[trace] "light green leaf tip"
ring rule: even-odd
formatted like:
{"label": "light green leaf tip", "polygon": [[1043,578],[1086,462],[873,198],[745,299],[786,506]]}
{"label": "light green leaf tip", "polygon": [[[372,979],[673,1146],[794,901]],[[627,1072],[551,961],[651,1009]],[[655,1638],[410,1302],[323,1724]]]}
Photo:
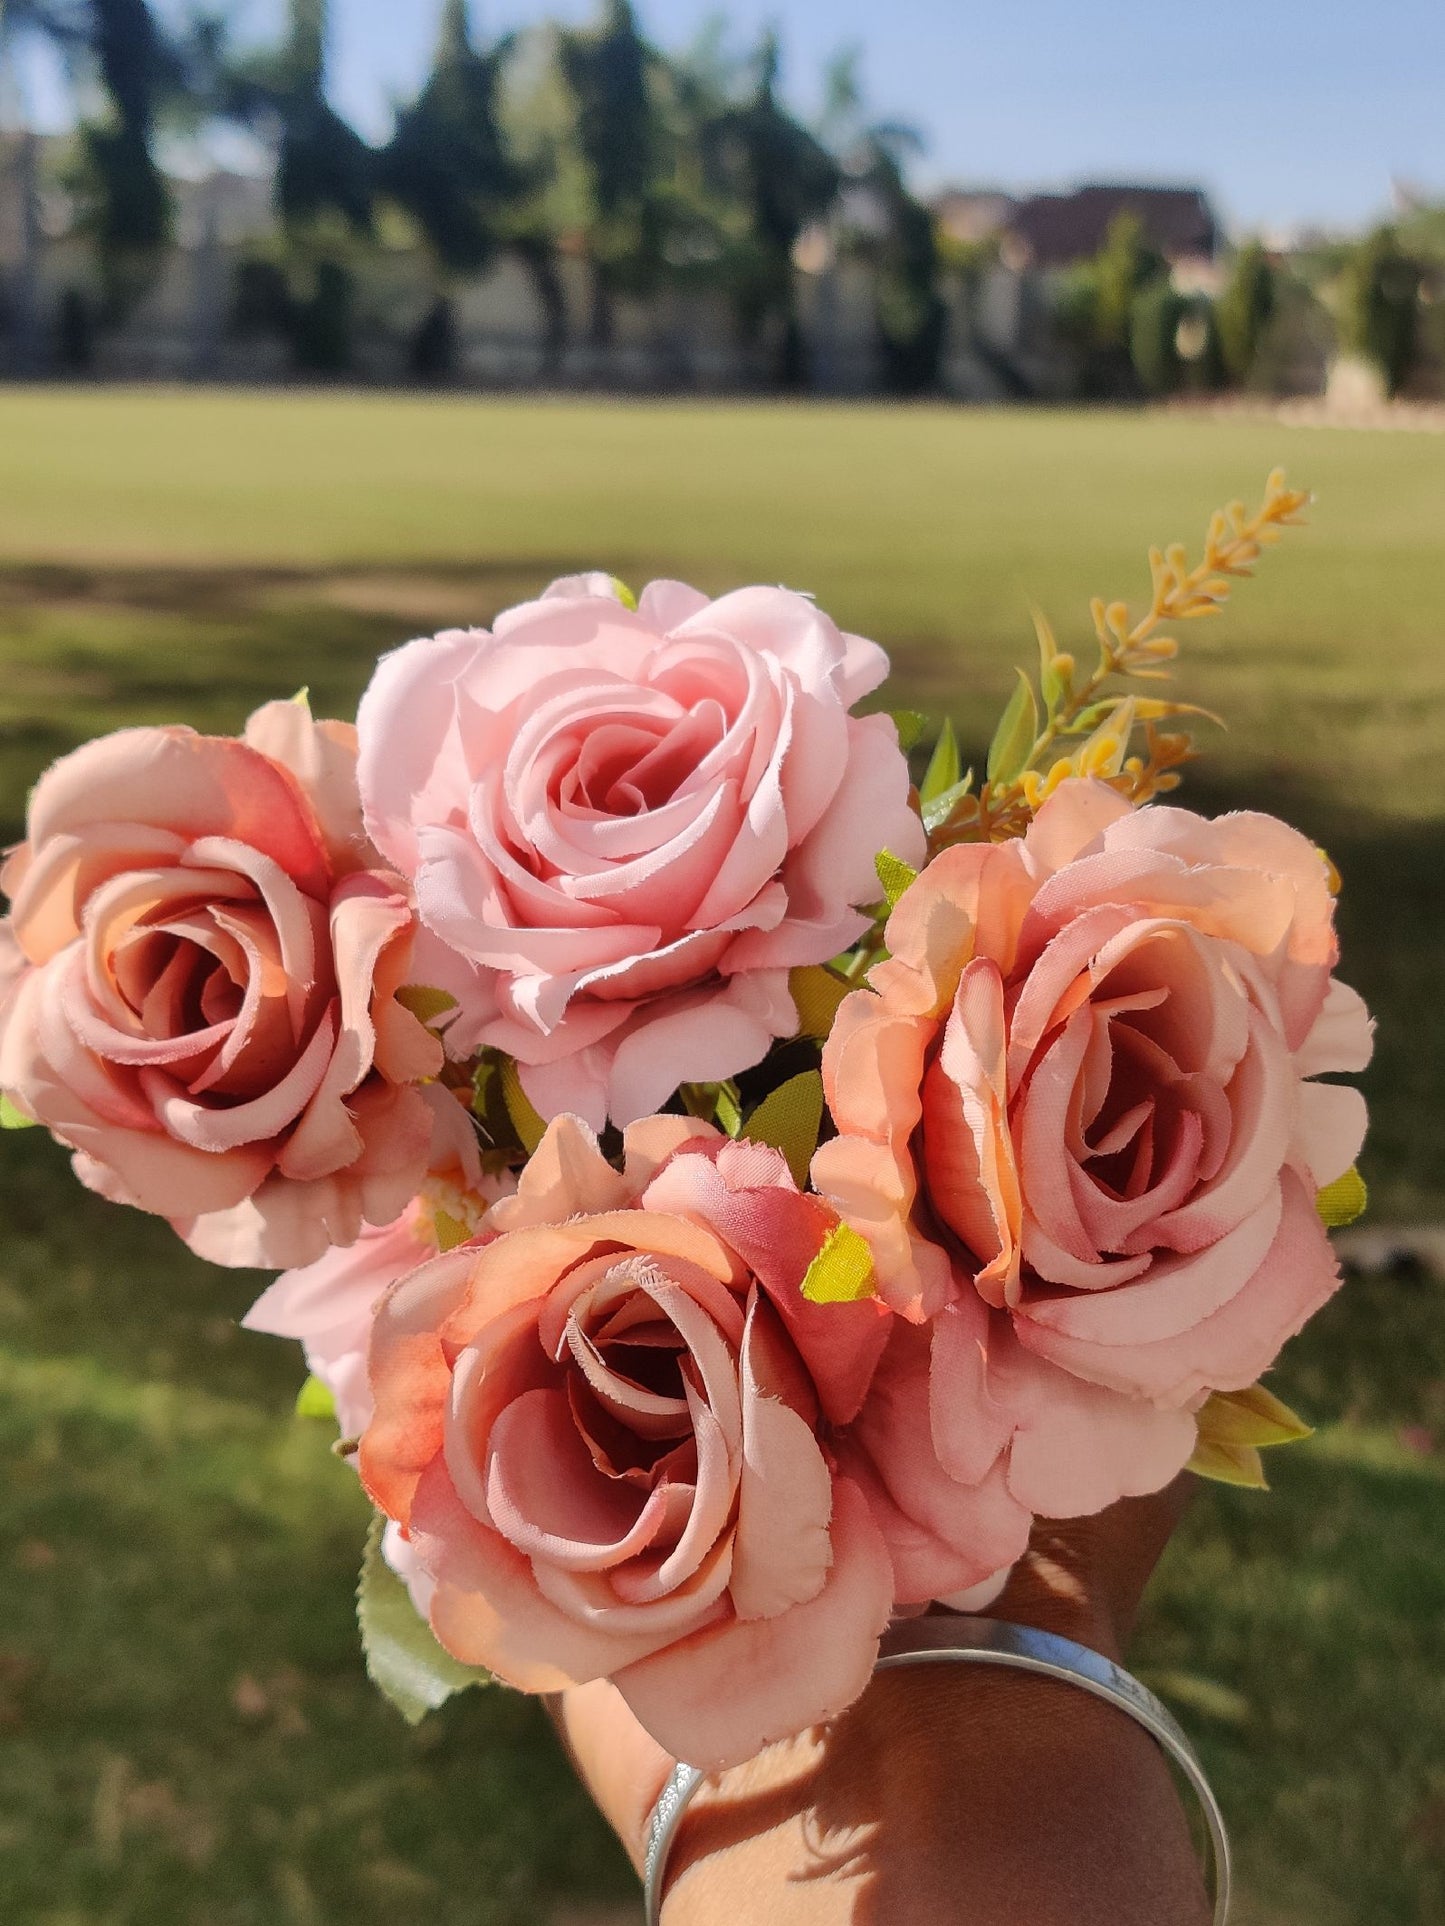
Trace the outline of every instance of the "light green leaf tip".
{"label": "light green leaf tip", "polygon": [[295,1403],[295,1412],[298,1417],[315,1420],[337,1420],[337,1409],[333,1393],[324,1382],[313,1374],[307,1377],[299,1390]]}
{"label": "light green leaf tip", "polygon": [[718,1125],[730,1137],[738,1137],[742,1123],[742,1111],[734,1090],[724,1083],[718,1090],[714,1114]]}
{"label": "light green leaf tip", "polygon": [[817,1070],[810,1070],[793,1077],[768,1094],[748,1116],[739,1133],[742,1138],[770,1146],[782,1153],[800,1190],[806,1186],[811,1160],[816,1150],[822,1122],[824,1097],[821,1075]]}
{"label": "light green leaf tip", "polygon": [[917,879],[918,871],[886,849],[879,852],[875,858],[875,869],[884,893],[889,909],[895,908],[900,898]]}
{"label": "light green leaf tip", "polygon": [[932,799],[921,808],[925,829],[931,834],[949,821],[958,805],[972,790],[975,772],[970,768],[958,782]]}
{"label": "light green leaf tip", "polygon": [[628,609],[635,612],[638,607],[638,600],[636,595],[627,584],[619,578],[611,578],[613,590],[619,602]]}
{"label": "light green leaf tip", "polygon": [[818,1304],[843,1304],[859,1302],[876,1296],[873,1255],[865,1239],[848,1225],[840,1223],[830,1233],[803,1280],[802,1294],[808,1301]]}
{"label": "light green leaf tip", "polygon": [[1312,1426],[1258,1382],[1240,1391],[1213,1393],[1198,1414],[1199,1439],[1188,1468],[1196,1474],[1215,1481],[1253,1489],[1268,1488],[1260,1450],[1303,1440],[1312,1435]]}
{"label": "light green leaf tip", "polygon": [[4,1094],[0,1092],[0,1128],[8,1130],[19,1130],[37,1127],[36,1121],[26,1115]]}
{"label": "light green leaf tip", "polygon": [[427,985],[407,985],[396,991],[396,1001],[420,1022],[428,1026],[456,1007],[456,999],[446,991]]}
{"label": "light green leaf tip", "polygon": [[444,1254],[467,1242],[471,1234],[466,1224],[439,1207],[433,1206],[431,1214],[439,1252]]}
{"label": "light green leaf tip", "polygon": [[525,1094],[515,1062],[509,1058],[503,1062],[501,1073],[502,1093],[507,1112],[522,1147],[529,1157],[535,1153],[545,1134],[546,1125]]}
{"label": "light green leaf tip", "polygon": [[1368,1204],[1367,1188],[1357,1168],[1352,1166],[1350,1170],[1317,1193],[1316,1205],[1319,1216],[1328,1229],[1342,1228],[1352,1223],[1364,1213]]}
{"label": "light green leaf tip", "polygon": [[925,806],[958,783],[961,773],[961,756],[951,718],[944,723],[920,787],[920,802]]}
{"label": "light green leaf tip", "polygon": [[404,1583],[387,1565],[380,1550],[385,1520],[377,1513],[369,1530],[357,1593],[357,1615],[367,1672],[373,1683],[412,1726],[460,1690],[491,1682],[489,1673],[463,1665],[446,1652],[415,1608]]}
{"label": "light green leaf tip", "polygon": [[987,778],[990,783],[1006,783],[1014,780],[1024,771],[1038,733],[1038,712],[1033,688],[1027,676],[1020,669],[1016,686],[1002,716],[988,753]]}
{"label": "light green leaf tip", "polygon": [[1231,1445],[1201,1438],[1187,1466],[1188,1470],[1208,1480],[1256,1490],[1269,1489],[1258,1449],[1248,1445]]}
{"label": "light green leaf tip", "polygon": [[929,728],[929,719],[920,711],[899,707],[888,712],[897,729],[900,748],[905,755],[911,752],[923,738]]}
{"label": "light green leaf tip", "polygon": [[1198,1415],[1199,1434],[1210,1442],[1260,1448],[1301,1441],[1313,1435],[1313,1427],[1259,1382],[1241,1391],[1213,1393]]}

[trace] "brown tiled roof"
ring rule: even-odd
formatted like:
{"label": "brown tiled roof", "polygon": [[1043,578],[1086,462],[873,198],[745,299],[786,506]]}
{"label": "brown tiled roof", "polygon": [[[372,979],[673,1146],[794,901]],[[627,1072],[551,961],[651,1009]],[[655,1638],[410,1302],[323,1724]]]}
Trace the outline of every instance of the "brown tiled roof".
{"label": "brown tiled roof", "polygon": [[1039,195],[1018,204],[1008,225],[1008,233],[1035,267],[1062,267],[1097,254],[1114,219],[1122,212],[1135,212],[1142,221],[1146,240],[1169,260],[1215,255],[1221,238],[1214,213],[1204,192],[1196,188],[1166,188],[1100,184],[1084,186],[1069,194]]}

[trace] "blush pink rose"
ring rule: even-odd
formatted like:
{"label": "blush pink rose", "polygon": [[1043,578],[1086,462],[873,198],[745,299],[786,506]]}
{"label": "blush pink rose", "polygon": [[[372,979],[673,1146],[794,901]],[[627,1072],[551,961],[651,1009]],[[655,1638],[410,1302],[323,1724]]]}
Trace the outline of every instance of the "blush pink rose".
{"label": "blush pink rose", "polygon": [[862,1492],[825,1448],[829,1428],[855,1419],[889,1327],[875,1306],[817,1307],[802,1300],[800,1282],[834,1220],[817,1199],[799,1194],[780,1155],[675,1117],[647,1118],[627,1130],[625,1172],[614,1171],[578,1119],[556,1119],[511,1197],[493,1208],[483,1240],[432,1260],[396,1286],[378,1311],[370,1355],[376,1414],[360,1446],[362,1480],[380,1508],[402,1527],[431,1594],[430,1623],[447,1650],[532,1693],[608,1676],[663,1747],[709,1769],[747,1759],[769,1742],[841,1711],[867,1684],[893,1599],[890,1560]]}
{"label": "blush pink rose", "polygon": [[364,1226],[354,1245],[331,1248],[312,1263],[283,1272],[260,1296],[242,1321],[245,1329],[302,1342],[308,1370],[333,1393],[341,1437],[358,1439],[374,1413],[366,1361],[375,1311],[382,1297],[397,1280],[438,1254],[444,1243],[477,1236],[493,1203],[516,1188],[512,1173],[490,1174],[482,1169],[475,1132],[462,1104],[452,1099],[438,1117],[431,1166],[421,1191],[391,1225]]}
{"label": "blush pink rose", "polygon": [[503,614],[492,632],[455,632],[411,644],[382,661],[359,710],[360,774],[369,831],[388,860],[413,881],[420,916],[434,939],[417,965],[459,1001],[448,1044],[460,1055],[490,1044],[517,1058],[528,1097],[544,1117],[575,1111],[598,1129],[658,1110],[682,1082],[723,1079],[760,1061],[773,1040],[796,1030],[788,970],[834,957],[867,927],[858,907],[879,897],[874,858],[885,847],[909,862],[922,861],[923,830],[909,803],[909,775],[890,719],[849,713],[886,675],[886,658],[874,644],[842,633],[807,598],[778,589],[748,588],[715,601],[676,582],[653,583],[633,612],[603,576],[559,582],[539,600]]}
{"label": "blush pink rose", "polygon": [[32,794],[27,841],[11,854],[0,880],[13,902],[0,939],[8,955],[0,1014],[0,1089],[74,1151],[77,1175],[104,1196],[165,1216],[199,1254],[228,1265],[304,1264],[404,1210],[426,1170],[435,1117],[433,1098],[413,1086],[442,1067],[441,1046],[395,998],[409,976],[414,920],[405,883],[383,867],[363,834],[355,776],[355,733],[340,723],[315,723],[301,704],[273,703],[253,716],[244,740],[200,736],[182,728],[127,730],[89,743],[52,767]]}
{"label": "blush pink rose", "polygon": [[[1242,813],[1211,821],[1175,808],[1133,809],[1101,784],[1062,785],[1019,843],[954,848],[939,856],[901,900],[886,932],[891,956],[843,1006],[825,1052],[825,1086],[840,1135],[817,1153],[815,1183],[872,1243],[881,1287],[894,1307],[929,1323],[929,1421],[941,1465],[971,1485],[1003,1459],[1010,1491],[1032,1511],[1060,1517],[1163,1485],[1192,1455],[1195,1410],[1211,1391],[1248,1387],[1336,1288],[1340,1274],[1313,1200],[1355,1160],[1366,1124],[1359,1092],[1313,1079],[1365,1066],[1372,1028],[1360,999],[1332,977],[1337,948],[1326,862],[1304,837],[1269,817]],[[908,1369],[922,1386],[921,1349],[908,1340]]]}

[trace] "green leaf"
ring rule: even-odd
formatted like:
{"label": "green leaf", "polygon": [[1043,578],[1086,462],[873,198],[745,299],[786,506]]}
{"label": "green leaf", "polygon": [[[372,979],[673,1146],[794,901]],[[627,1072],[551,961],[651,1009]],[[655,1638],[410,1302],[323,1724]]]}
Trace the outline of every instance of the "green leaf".
{"label": "green leaf", "polygon": [[922,812],[925,829],[931,834],[949,821],[960,801],[969,794],[973,787],[974,771],[970,768],[958,782],[923,806]]}
{"label": "green leaf", "polygon": [[1258,1382],[1242,1391],[1213,1393],[1197,1416],[1200,1439],[1216,1445],[1264,1448],[1300,1441],[1311,1436],[1314,1428]]}
{"label": "green leaf", "polygon": [[456,1007],[456,999],[449,993],[434,987],[422,985],[406,985],[397,991],[395,1000],[421,1023],[428,1026]]}
{"label": "green leaf", "polygon": [[295,1403],[295,1412],[298,1417],[317,1420],[337,1420],[337,1409],[333,1393],[324,1382],[313,1374],[307,1377],[299,1390]]}
{"label": "green leaf", "polygon": [[37,1122],[18,1109],[8,1096],[0,1092],[0,1128],[8,1130],[19,1130],[37,1127]]}
{"label": "green leaf", "polygon": [[1217,1482],[1257,1490],[1269,1489],[1257,1448],[1246,1445],[1232,1445],[1201,1439],[1186,1468],[1199,1476]]}
{"label": "green leaf", "polygon": [[929,718],[921,712],[905,708],[899,708],[888,712],[897,729],[900,748],[905,755],[911,752],[923,738],[929,728]]}
{"label": "green leaf", "polygon": [[832,1231],[806,1273],[802,1286],[802,1294],[808,1301],[819,1304],[841,1304],[858,1302],[876,1296],[873,1255],[865,1239],[848,1225],[840,1223]]}
{"label": "green leaf", "polygon": [[790,972],[789,987],[798,1013],[799,1034],[824,1041],[830,1033],[839,1008],[854,986],[833,969],[823,965],[797,966]]}
{"label": "green leaf", "polygon": [[1043,612],[1035,606],[1032,612],[1039,647],[1040,665],[1040,689],[1046,710],[1051,716],[1068,695],[1071,688],[1074,659],[1059,650],[1052,628]]}
{"label": "green leaf", "polygon": [[310,713],[310,685],[301,687],[290,699],[291,703]]}
{"label": "green leaf", "polygon": [[638,598],[629,586],[618,578],[611,578],[613,590],[619,602],[628,609],[635,612],[638,607]]}
{"label": "green leaf", "polygon": [[431,1212],[439,1252],[444,1254],[466,1242],[472,1234],[467,1225],[440,1207],[433,1205]]}
{"label": "green leaf", "polygon": [[715,1109],[715,1117],[718,1125],[731,1137],[738,1137],[742,1122],[742,1112],[735,1088],[729,1084],[725,1083],[719,1086]]}
{"label": "green leaf", "polygon": [[784,1155],[799,1189],[806,1187],[811,1160],[816,1150],[823,1117],[824,1095],[821,1074],[816,1070],[810,1070],[793,1077],[768,1094],[748,1116],[739,1134],[745,1139],[777,1149]]}
{"label": "green leaf", "polygon": [[1025,769],[1038,734],[1038,711],[1033,687],[1026,675],[1020,669],[1017,685],[1000,721],[989,749],[986,770],[988,782],[1002,784],[1015,780]]}
{"label": "green leaf", "polygon": [[946,720],[942,728],[920,787],[920,802],[925,805],[958,783],[961,773],[961,758],[952,720]]}
{"label": "green leaf", "polygon": [[490,1674],[464,1665],[447,1653],[415,1609],[404,1582],[386,1564],[380,1548],[386,1521],[377,1513],[369,1530],[357,1593],[357,1615],[367,1672],[374,1684],[412,1726],[455,1694],[473,1685],[490,1683]]}
{"label": "green leaf", "polygon": [[875,868],[890,911],[895,908],[900,898],[917,879],[918,873],[914,868],[885,849],[875,856]]}
{"label": "green leaf", "polygon": [[1317,1193],[1316,1205],[1320,1218],[1329,1229],[1342,1228],[1352,1223],[1364,1213],[1368,1204],[1367,1188],[1357,1168],[1352,1166],[1350,1170]]}
{"label": "green leaf", "polygon": [[501,1087],[508,1116],[522,1147],[529,1157],[535,1152],[545,1134],[546,1126],[523,1090],[517,1066],[511,1058],[503,1060],[501,1071]]}

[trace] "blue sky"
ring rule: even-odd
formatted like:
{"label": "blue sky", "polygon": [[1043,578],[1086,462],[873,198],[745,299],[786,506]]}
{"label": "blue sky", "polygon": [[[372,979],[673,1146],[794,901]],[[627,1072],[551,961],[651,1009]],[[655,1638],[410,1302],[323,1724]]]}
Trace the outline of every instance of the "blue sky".
{"label": "blue sky", "polygon": [[[819,70],[832,52],[851,41],[862,45],[870,104],[877,114],[910,119],[928,133],[925,180],[1040,187],[1085,178],[1202,181],[1235,228],[1356,224],[1387,207],[1392,176],[1445,198],[1445,7],[1440,0],[1351,0],[1197,0],[930,0],[738,0],[726,9],[741,39],[775,19],[785,35],[787,90],[804,110],[817,103]],[[391,101],[413,89],[425,69],[441,0],[334,0],[333,98],[368,134],[384,134]],[[555,17],[585,21],[597,12],[595,0],[474,0],[475,13],[489,32]],[[653,37],[666,46],[685,44],[717,7],[716,0],[641,0],[640,12]],[[284,15],[284,0],[236,0],[231,12],[246,37],[270,34]],[[46,113],[58,112],[54,83],[31,76]]]}

